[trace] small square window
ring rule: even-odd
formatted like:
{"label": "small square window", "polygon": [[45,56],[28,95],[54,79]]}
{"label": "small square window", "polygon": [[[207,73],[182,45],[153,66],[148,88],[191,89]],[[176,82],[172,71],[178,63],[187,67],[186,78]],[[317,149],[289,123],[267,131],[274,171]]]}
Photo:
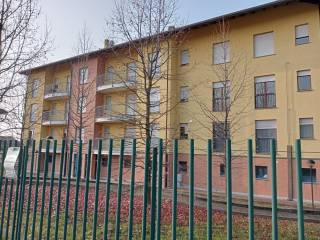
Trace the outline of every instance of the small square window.
{"label": "small square window", "polygon": [[224,164],[220,164],[219,168],[220,170],[219,174],[221,175],[219,176],[225,176],[225,165]]}
{"label": "small square window", "polygon": [[214,44],[213,49],[213,63],[216,64],[221,64],[230,62],[230,42],[228,41],[220,43],[218,43]]}
{"label": "small square window", "polygon": [[300,131],[300,138],[303,139],[313,139],[314,135],[313,120],[313,118],[301,118],[299,119]]}
{"label": "small square window", "polygon": [[187,50],[185,50],[181,52],[181,65],[185,65],[189,64],[189,51]]}
{"label": "small square window", "polygon": [[179,161],[178,170],[179,173],[187,173],[188,169],[187,162]]}
{"label": "small square window", "polygon": [[312,182],[316,182],[317,178],[316,180],[316,169],[314,168],[302,168],[302,182],[308,183]]}
{"label": "small square window", "polygon": [[267,56],[274,54],[274,34],[273,32],[269,32],[269,33],[258,34],[254,36],[254,57],[258,57]]}
{"label": "small square window", "polygon": [[296,26],[295,31],[295,41],[296,45],[300,45],[309,43],[310,39],[309,38],[308,24],[304,24],[302,25]]}
{"label": "small square window", "polygon": [[298,71],[297,74],[298,87],[298,91],[307,91],[311,90],[311,75],[310,70],[301,70],[303,71]]}
{"label": "small square window", "polygon": [[256,179],[268,179],[268,170],[267,166],[255,166],[255,169]]}
{"label": "small square window", "polygon": [[186,123],[181,123],[180,126],[180,139],[188,139],[188,124]]}
{"label": "small square window", "polygon": [[180,102],[187,102],[188,100],[188,94],[189,96],[188,92],[188,88],[187,86],[184,86],[180,87]]}

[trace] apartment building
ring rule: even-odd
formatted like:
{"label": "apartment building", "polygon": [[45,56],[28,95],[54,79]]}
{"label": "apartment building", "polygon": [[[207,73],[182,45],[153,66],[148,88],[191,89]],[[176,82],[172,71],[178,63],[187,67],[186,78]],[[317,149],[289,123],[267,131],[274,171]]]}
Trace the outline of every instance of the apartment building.
{"label": "apartment building", "polygon": [[[254,140],[254,166],[255,178],[254,187],[256,196],[271,196],[271,162],[268,153],[270,139],[276,138],[277,142],[278,192],[282,199],[294,199],[296,194],[294,153],[294,140],[300,138],[302,142],[303,156],[303,187],[305,200],[311,200],[311,185],[315,185],[313,191],[315,200],[320,201],[319,175],[320,167],[320,115],[316,102],[320,95],[320,84],[318,80],[320,73],[320,14],[318,1],[278,1],[181,27],[187,34],[184,42],[178,46],[171,44],[170,66],[166,70],[170,72],[170,81],[160,82],[158,88],[154,89],[151,96],[153,102],[159,102],[161,97],[166,96],[171,106],[175,106],[169,113],[161,115],[165,110],[159,105],[153,106],[155,116],[160,115],[157,119],[158,123],[153,134],[153,138],[181,139],[179,150],[179,169],[182,187],[188,185],[188,147],[189,139],[195,139],[196,146],[195,177],[196,189],[206,189],[206,151],[207,139],[213,139],[213,186],[216,191],[225,191],[224,163],[224,139],[219,132],[226,129],[233,141],[233,191],[244,195],[247,191],[246,141],[250,138]],[[103,49],[89,53],[86,63],[79,63],[77,56],[23,71],[28,77],[28,90],[26,122],[37,122],[24,132],[24,138],[32,137],[37,140],[46,138],[63,139],[79,139],[80,131],[85,144],[91,139],[103,139],[102,179],[106,176],[106,163],[108,155],[108,143],[110,138],[116,138],[113,167],[117,168],[120,138],[132,139],[137,137],[137,133],[130,124],[134,115],[131,110],[139,107],[132,92],[139,80],[135,70],[135,62],[126,62],[124,70],[123,60],[113,54],[110,46]],[[74,114],[80,102],[71,92],[86,84],[92,84],[86,100],[88,106],[82,116],[88,119],[85,127],[81,131],[70,121],[77,118]],[[129,180],[130,143],[125,151],[125,179]],[[171,144],[168,140],[168,167],[167,182],[171,185]],[[124,42],[111,48],[124,49],[128,46]],[[92,163],[91,177],[95,178],[95,159]],[[86,166],[83,160],[82,167],[82,177]],[[95,143],[93,156],[97,155],[97,147]],[[230,118],[224,118],[227,111]],[[138,171],[137,178],[142,178]]]}

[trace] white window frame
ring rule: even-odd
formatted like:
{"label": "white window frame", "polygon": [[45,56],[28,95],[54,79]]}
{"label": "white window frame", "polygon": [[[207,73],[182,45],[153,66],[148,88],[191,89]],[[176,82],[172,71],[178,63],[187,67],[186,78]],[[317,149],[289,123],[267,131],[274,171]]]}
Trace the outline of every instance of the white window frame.
{"label": "white window frame", "polygon": [[[254,38],[254,56],[255,58],[273,55],[275,54],[274,31],[273,33],[273,31],[269,32],[254,35],[253,40]],[[267,39],[267,36],[270,36],[270,39]]]}
{"label": "white window frame", "polygon": [[223,41],[225,42],[215,43],[214,42],[213,49],[213,63],[216,64],[222,64],[230,62],[230,41]]}
{"label": "white window frame", "polygon": [[308,44],[310,42],[309,29],[309,25],[310,24],[307,23],[303,24],[295,26],[295,44],[298,45]]}
{"label": "white window frame", "polygon": [[[313,139],[314,137],[314,119],[312,118],[299,118],[299,126],[300,138],[303,139]],[[311,126],[312,128],[312,136],[303,137],[301,133],[302,133],[302,127],[304,126]]]}
{"label": "white window frame", "polygon": [[79,69],[79,82],[80,84],[84,84],[88,82],[88,78],[89,72],[88,67],[83,67]]}
{"label": "white window frame", "polygon": [[[308,91],[312,90],[312,83],[311,70],[309,69],[305,70],[301,70],[297,71],[297,88],[299,92]],[[308,77],[308,79],[307,79],[310,83],[309,82],[310,87],[308,89],[306,88],[300,88],[300,80],[304,80],[303,79],[299,79],[303,77]]]}
{"label": "white window frame", "polygon": [[33,79],[32,86],[32,91],[31,89],[32,95],[31,93],[32,97],[33,98],[38,97],[40,82],[40,80],[36,79],[34,81]]}
{"label": "white window frame", "polygon": [[188,86],[181,86],[180,89],[180,102],[188,102],[189,96],[189,90]]}
{"label": "white window frame", "polygon": [[182,51],[181,54],[181,66],[184,66],[189,64],[189,51],[190,50],[186,49]]}
{"label": "white window frame", "polygon": [[150,95],[150,113],[159,113],[160,111],[160,87],[153,87],[155,88],[151,88]]}

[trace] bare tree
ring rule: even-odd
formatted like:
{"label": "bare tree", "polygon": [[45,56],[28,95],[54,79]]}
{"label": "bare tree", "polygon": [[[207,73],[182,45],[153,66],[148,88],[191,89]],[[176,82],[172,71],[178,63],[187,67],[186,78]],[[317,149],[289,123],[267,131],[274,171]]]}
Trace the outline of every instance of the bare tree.
{"label": "bare tree", "polygon": [[92,122],[92,116],[95,111],[95,95],[91,93],[95,85],[94,81],[89,81],[89,73],[88,64],[89,54],[93,47],[92,40],[88,31],[86,24],[85,23],[79,33],[77,46],[75,47],[75,51],[78,56],[75,64],[76,66],[72,73],[73,79],[71,86],[71,98],[69,110],[69,125],[72,126],[72,129],[76,129],[76,132],[70,132],[72,138],[79,142],[83,140],[84,129],[86,129]]}
{"label": "bare tree", "polygon": [[[213,57],[213,64],[210,70],[213,74],[209,74],[210,77],[209,84],[207,78],[204,83],[199,84],[199,87],[203,87],[204,84],[212,89],[212,94],[209,98],[205,98],[197,96],[193,96],[194,100],[199,106],[201,115],[197,122],[212,135],[213,142],[213,147],[215,151],[224,153],[224,164],[225,166],[226,147],[225,143],[226,139],[231,138],[239,132],[240,128],[246,127],[243,121],[249,112],[252,95],[250,92],[250,75],[249,63],[245,54],[239,49],[233,49],[229,42],[230,24],[224,20],[222,20],[214,26],[213,38],[215,43],[213,47],[214,56]],[[203,116],[207,120],[203,122]]]}
{"label": "bare tree", "polygon": [[17,74],[24,69],[31,67],[45,59],[47,53],[51,45],[49,38],[49,32],[46,27],[41,37],[40,27],[37,23],[40,13],[40,8],[37,0],[21,0],[17,1],[7,0],[1,0],[0,3],[0,108],[6,110],[7,114],[2,115],[1,119],[0,130],[1,134],[13,134],[17,136],[24,128],[29,126],[23,125],[23,117],[26,95],[25,91],[26,87],[26,79]]}

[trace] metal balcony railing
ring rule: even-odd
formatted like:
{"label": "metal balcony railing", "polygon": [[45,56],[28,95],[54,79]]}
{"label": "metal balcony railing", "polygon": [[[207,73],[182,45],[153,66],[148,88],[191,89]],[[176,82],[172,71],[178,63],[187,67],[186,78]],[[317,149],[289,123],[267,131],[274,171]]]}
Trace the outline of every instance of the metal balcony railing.
{"label": "metal balcony railing", "polygon": [[134,119],[135,118],[134,111],[132,110],[127,113],[124,112],[126,112],[125,107],[125,105],[112,105],[112,107],[106,106],[108,105],[102,105],[104,106],[99,106],[96,108],[96,112],[95,117],[96,117],[96,121],[129,121]]}
{"label": "metal balcony railing", "polygon": [[129,79],[127,80],[119,78],[121,77],[115,76],[111,79],[110,80],[106,73],[101,75],[97,76],[96,80],[96,84],[98,91],[99,89],[103,90],[104,87],[109,88],[125,88],[134,86],[135,82],[135,79]]}
{"label": "metal balcony railing", "polygon": [[65,124],[67,122],[68,116],[67,112],[65,111],[44,111],[42,115],[42,121],[43,123],[54,124],[60,124],[58,123]]}
{"label": "metal balcony railing", "polygon": [[[98,151],[99,141],[102,140],[102,153],[106,154],[109,152],[110,140],[109,138],[96,138],[95,140],[94,138],[93,149],[96,151]],[[124,150],[125,154],[130,154],[132,150],[132,142],[133,140],[129,138],[125,138],[124,140],[125,140]],[[118,154],[120,153],[120,147],[121,139],[117,138],[113,138],[113,153]]]}
{"label": "metal balcony railing", "polygon": [[68,79],[64,79],[66,80],[58,80],[51,84],[47,84],[45,87],[45,93],[44,98],[58,97],[60,96],[62,97],[69,96],[70,92],[70,84]]}

